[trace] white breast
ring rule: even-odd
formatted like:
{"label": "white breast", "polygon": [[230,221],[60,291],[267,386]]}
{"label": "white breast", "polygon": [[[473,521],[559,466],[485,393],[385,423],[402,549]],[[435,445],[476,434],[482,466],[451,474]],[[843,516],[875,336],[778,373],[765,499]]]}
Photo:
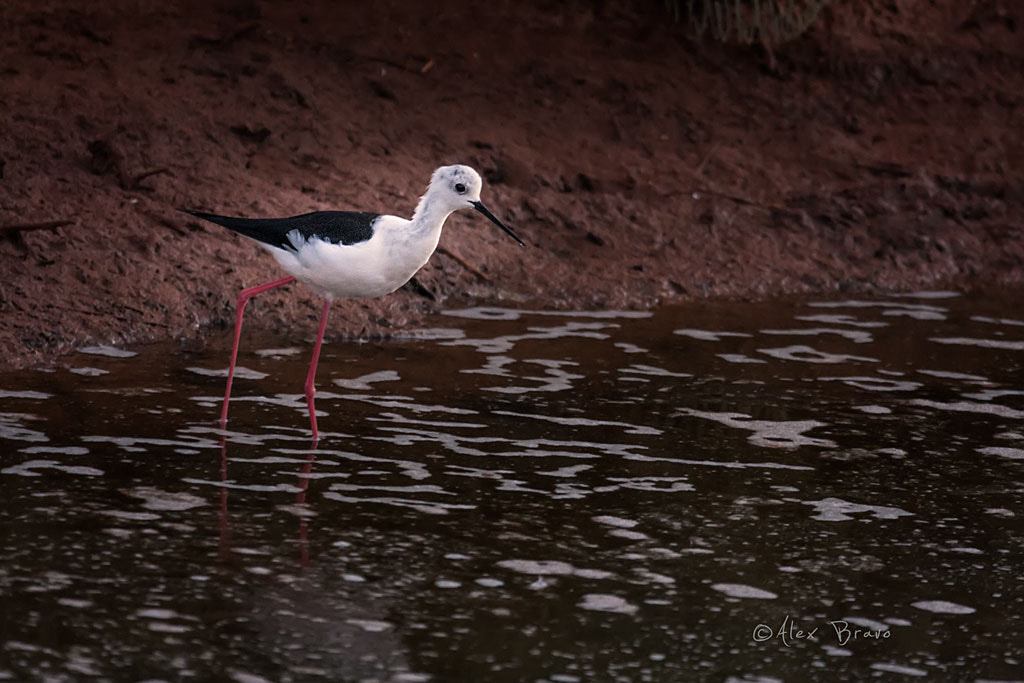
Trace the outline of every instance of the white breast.
{"label": "white breast", "polygon": [[295,231],[288,236],[297,251],[266,246],[284,270],[325,298],[376,298],[394,291],[406,283],[429,259],[436,247],[440,236],[440,225],[434,230],[410,230],[411,221],[394,216],[381,216],[375,225],[374,235],[370,240],[352,245],[333,244],[317,238],[305,239]]}

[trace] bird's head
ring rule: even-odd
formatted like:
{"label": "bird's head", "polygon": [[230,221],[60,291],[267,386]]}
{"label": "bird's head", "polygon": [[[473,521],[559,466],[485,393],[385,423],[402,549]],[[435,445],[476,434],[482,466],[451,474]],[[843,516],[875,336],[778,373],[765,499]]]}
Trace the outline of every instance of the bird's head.
{"label": "bird's head", "polygon": [[489,211],[480,199],[483,180],[477,171],[466,165],[439,166],[432,175],[427,194],[434,200],[452,210],[471,208],[480,212],[513,238],[522,246],[526,245],[512,230]]}

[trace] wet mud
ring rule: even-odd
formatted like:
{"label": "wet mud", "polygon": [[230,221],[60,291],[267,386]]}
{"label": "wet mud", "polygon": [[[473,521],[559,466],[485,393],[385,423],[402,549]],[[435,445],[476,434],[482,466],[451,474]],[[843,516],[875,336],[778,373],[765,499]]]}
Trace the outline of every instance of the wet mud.
{"label": "wet mud", "polygon": [[[766,298],[797,292],[872,292],[955,285],[962,289],[1019,285],[1024,269],[1021,98],[1024,91],[1024,18],[1020,3],[837,2],[803,38],[772,51],[692,42],[656,8],[639,3],[428,3],[113,2],[98,4],[10,0],[0,13],[0,368],[38,365],[79,346],[174,339],[193,346],[231,321],[236,291],[279,276],[274,262],[253,243],[174,211],[179,206],[251,216],[279,216],[332,208],[409,214],[435,165],[456,162],[474,164],[488,180],[484,199],[530,243],[522,250],[469,215],[451,218],[438,252],[413,287],[382,300],[339,305],[328,330],[333,338],[381,337],[405,330],[441,307],[485,303],[551,309],[646,308],[707,297]],[[317,303],[307,291],[268,294],[250,306],[251,329],[315,326]]]}

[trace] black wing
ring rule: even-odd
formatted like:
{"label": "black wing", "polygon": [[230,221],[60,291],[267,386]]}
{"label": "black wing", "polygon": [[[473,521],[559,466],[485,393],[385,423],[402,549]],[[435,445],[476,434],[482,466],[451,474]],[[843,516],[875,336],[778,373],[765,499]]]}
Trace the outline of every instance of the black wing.
{"label": "black wing", "polygon": [[186,209],[179,209],[184,212],[219,225],[266,244],[285,249],[294,250],[293,246],[286,236],[295,229],[305,238],[317,237],[326,241],[348,245],[359,243],[371,239],[374,233],[374,224],[380,214],[365,212],[321,211],[285,218],[253,219],[223,216]]}

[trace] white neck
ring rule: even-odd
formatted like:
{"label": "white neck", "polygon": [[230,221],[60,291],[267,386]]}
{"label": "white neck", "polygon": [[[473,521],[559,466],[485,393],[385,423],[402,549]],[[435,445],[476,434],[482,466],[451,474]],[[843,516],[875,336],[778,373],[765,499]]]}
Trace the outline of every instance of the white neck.
{"label": "white neck", "polygon": [[411,228],[412,232],[439,232],[447,218],[455,210],[445,207],[428,192],[422,196],[413,214]]}

